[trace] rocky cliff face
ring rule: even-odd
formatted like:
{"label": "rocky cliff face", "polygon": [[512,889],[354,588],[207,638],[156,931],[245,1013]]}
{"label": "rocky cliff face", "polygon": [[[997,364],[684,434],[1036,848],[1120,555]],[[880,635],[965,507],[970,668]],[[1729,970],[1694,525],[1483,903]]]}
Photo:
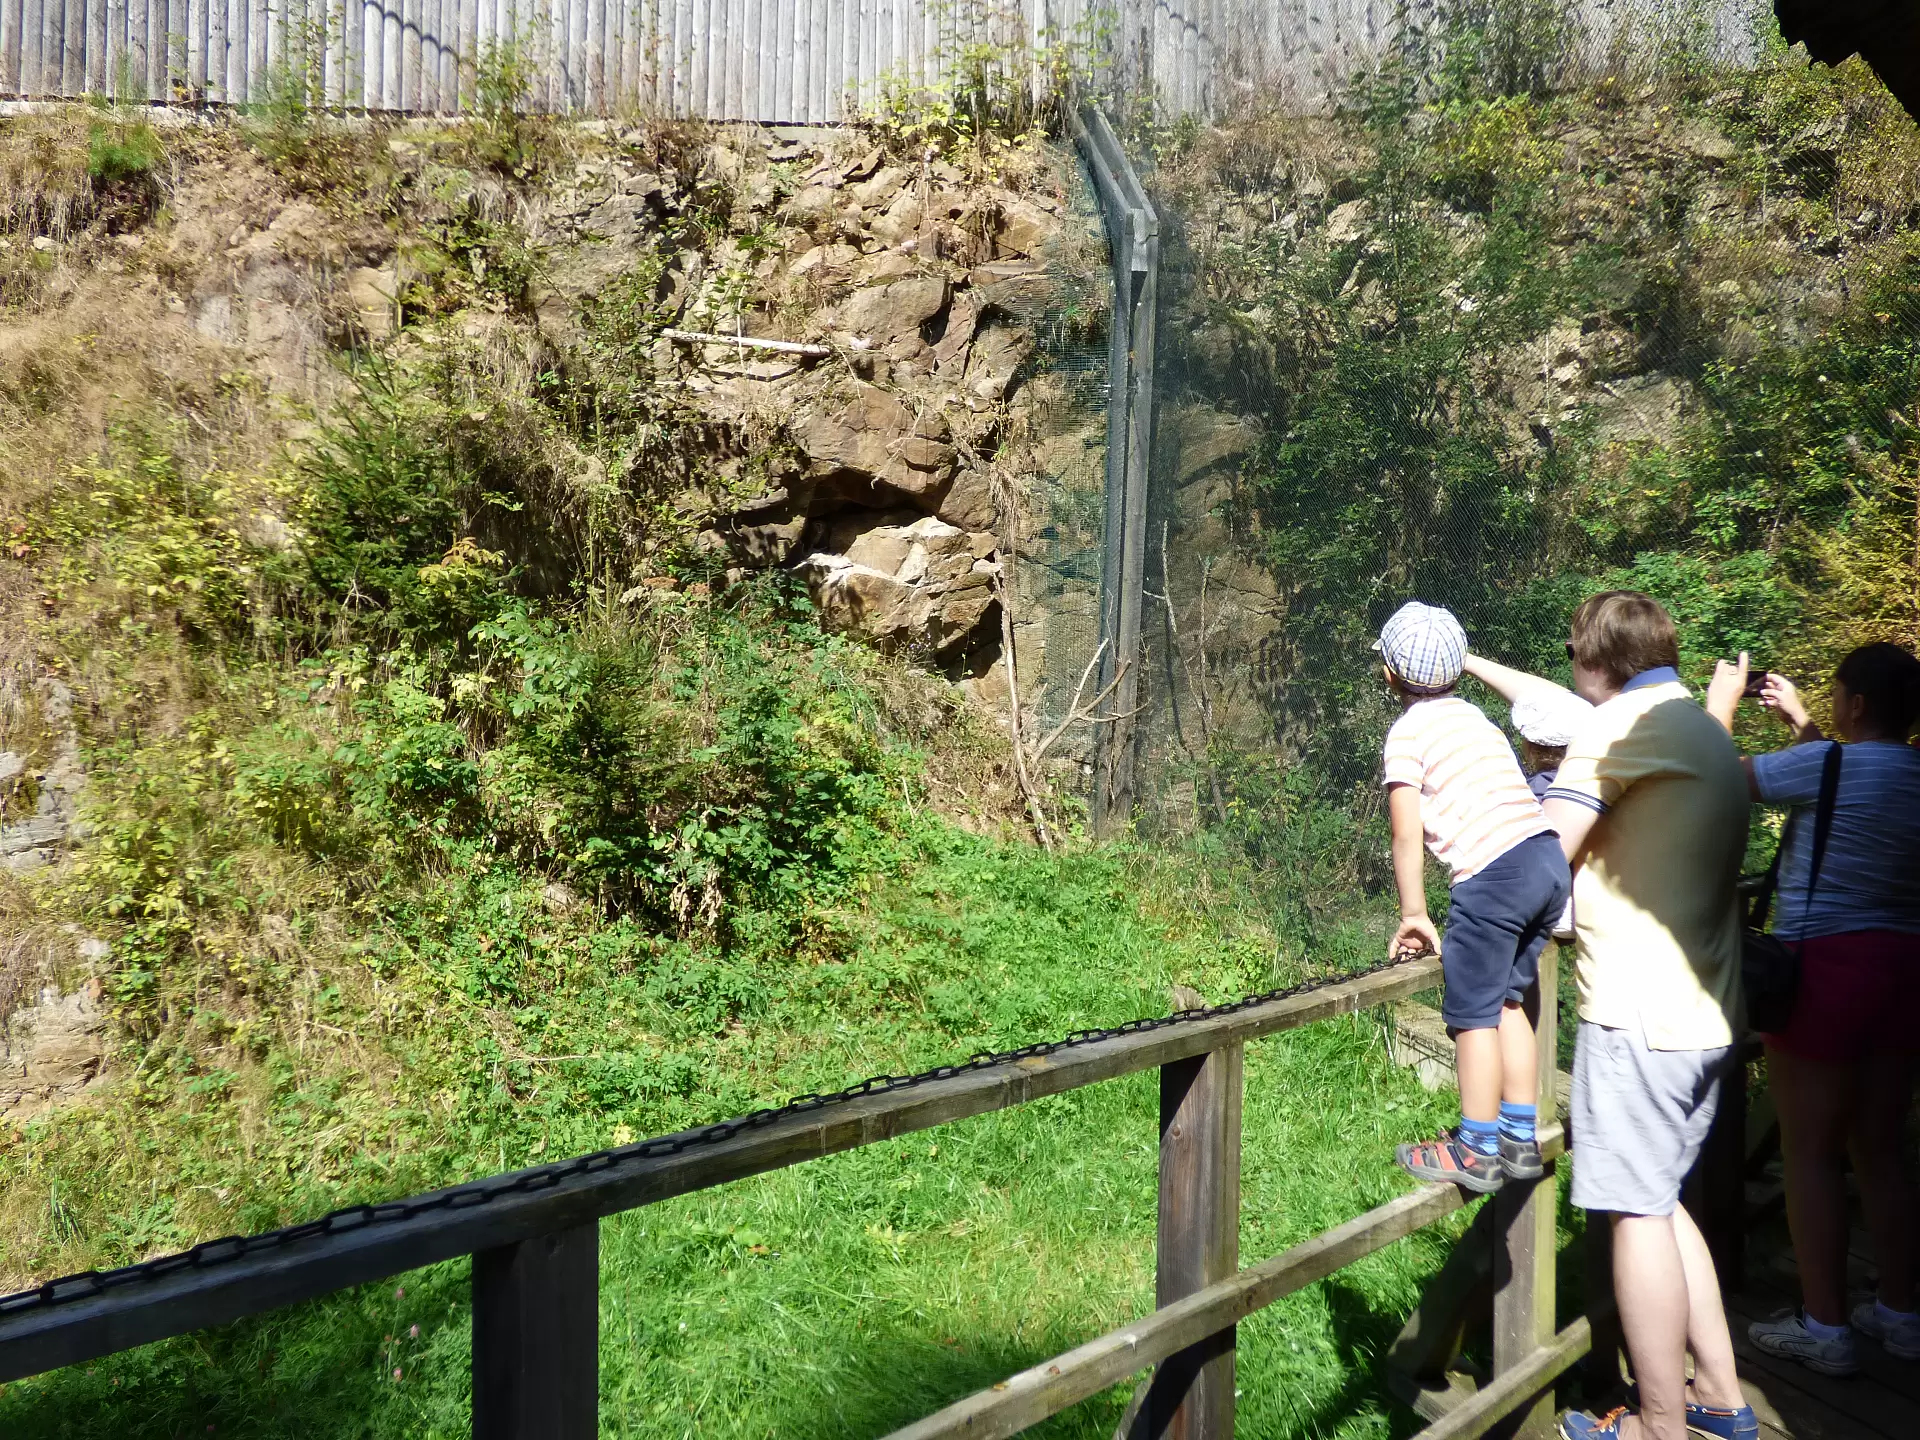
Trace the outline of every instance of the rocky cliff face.
{"label": "rocky cliff face", "polygon": [[701,544],[739,568],[783,564],[799,569],[829,624],[956,672],[979,672],[1001,645],[994,591],[1011,498],[1025,492],[1038,464],[1022,438],[1031,432],[1032,407],[1019,382],[1035,346],[1030,320],[1046,310],[1063,284],[1094,263],[1095,236],[1067,213],[1058,158],[1035,157],[1019,190],[970,180],[952,164],[926,156],[899,164],[883,150],[763,136],[757,143],[718,142],[708,161],[742,186],[744,218],[762,226],[753,259],[734,240],[676,263],[664,317],[686,334],[795,342],[804,349],[777,350],[717,339],[674,338],[655,347],[655,366],[704,415],[768,437],[752,471],[759,492],[741,495],[702,532]]}
{"label": "rocky cliff face", "polygon": [[[121,424],[167,417],[194,464],[212,473],[292,474],[318,420],[354,398],[353,361],[432,397],[424,419],[485,460],[484,486],[508,493],[524,533],[461,542],[500,546],[530,589],[563,595],[589,562],[630,606],[682,587],[721,588],[751,571],[782,567],[802,578],[828,625],[957,677],[986,675],[1000,656],[1002,559],[1036,468],[1035,320],[1100,264],[1097,235],[1069,214],[1061,156],[1039,148],[942,155],[848,130],[777,133],[756,128],[549,126],[526,143],[534,161],[510,167],[473,127],[337,128],[299,142],[175,118],[162,130],[169,163],[140,204],[12,214],[22,238],[0,241],[0,395],[36,420],[4,435],[15,469],[59,476],[94,462]],[[15,877],[61,868],[71,852],[85,779],[69,681],[109,692],[130,724],[177,725],[200,698],[64,670],[37,625],[61,612],[63,597],[19,565],[0,575],[0,660],[19,701],[0,712],[0,864]],[[82,1094],[101,1075],[110,1048],[93,943],[78,935],[24,940],[0,923],[0,1113],[20,1118]],[[301,544],[299,507],[267,491],[240,528],[266,559]],[[84,175],[85,120],[57,116],[43,133],[0,134],[0,145],[72,155]],[[623,408],[621,430],[581,412],[582,398]],[[554,377],[566,378],[564,402],[545,399]]]}

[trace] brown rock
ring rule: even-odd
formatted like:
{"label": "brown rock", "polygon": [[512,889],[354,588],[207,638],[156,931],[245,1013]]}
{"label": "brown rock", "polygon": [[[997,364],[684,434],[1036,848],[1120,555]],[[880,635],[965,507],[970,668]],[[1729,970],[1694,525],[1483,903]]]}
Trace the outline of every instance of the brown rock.
{"label": "brown rock", "polygon": [[880,169],[868,179],[854,186],[851,192],[856,201],[865,209],[875,209],[887,204],[901,188],[907,178],[905,172],[897,167],[889,165]]}
{"label": "brown rock", "polygon": [[347,298],[359,327],[370,339],[384,339],[392,334],[394,327],[394,305],[398,288],[397,273],[391,268],[358,267],[349,272],[345,289]]}
{"label": "brown rock", "polygon": [[913,276],[919,273],[918,261],[912,254],[894,250],[888,250],[864,259],[855,266],[855,277],[861,285],[870,285]]}
{"label": "brown rock", "polygon": [[882,286],[865,287],[855,292],[841,308],[838,328],[877,342],[884,342],[902,334],[913,333],[940,312],[947,302],[947,281],[941,276],[924,276],[898,280]]}
{"label": "brown rock", "polygon": [[932,349],[935,362],[943,370],[956,365],[963,373],[966,354],[979,320],[980,306],[976,297],[968,291],[955,295],[949,310],[946,331]]}
{"label": "brown rock", "polygon": [[874,147],[864,154],[861,158],[842,168],[840,172],[841,176],[848,181],[860,181],[873,174],[881,165],[884,158],[884,152],[878,147]]}
{"label": "brown rock", "polygon": [[1004,256],[1031,256],[1039,254],[1058,227],[1055,217],[1039,207],[1022,199],[1008,197],[1000,202],[998,223],[995,230],[996,252]]}
{"label": "brown rock", "polygon": [[849,278],[853,268],[861,258],[859,252],[851,246],[837,243],[810,247],[794,261],[788,272],[791,278],[802,279],[811,276],[826,284],[839,284]]}
{"label": "brown rock", "polygon": [[932,517],[924,517],[907,525],[879,525],[853,536],[846,553],[814,552],[800,566],[828,628],[861,635],[888,649],[919,645],[945,655],[967,644],[992,607],[994,564],[975,558],[974,536]]}
{"label": "brown rock", "polygon": [[1048,280],[1044,270],[1036,264],[1025,261],[1001,261],[973,268],[969,275],[969,283],[983,309],[990,306],[1018,313],[1033,313],[1046,305],[1048,298]]}
{"label": "brown rock", "polygon": [[45,1111],[79,1094],[100,1074],[106,1059],[108,1018],[99,1003],[99,991],[90,985],[70,995],[51,985],[42,990],[37,1004],[0,1018],[0,1097],[0,1111],[20,1120]]}
{"label": "brown rock", "polygon": [[1371,208],[1365,200],[1353,200],[1336,207],[1328,216],[1325,234],[1330,243],[1338,245],[1349,244],[1364,237],[1371,214]]}
{"label": "brown rock", "polygon": [[936,511],[938,519],[970,531],[982,532],[992,530],[999,522],[999,513],[990,479],[984,472],[967,468],[958,473]]}
{"label": "brown rock", "polygon": [[905,648],[927,632],[932,606],[915,587],[842,556],[814,554],[803,563],[801,571],[826,628],[867,638],[884,650]]}
{"label": "brown rock", "polygon": [[809,225],[819,222],[834,214],[843,205],[843,195],[839,190],[825,185],[809,185],[795,192],[781,209],[782,218],[794,224]]}
{"label": "brown rock", "polygon": [[911,189],[901,191],[885,212],[873,220],[871,227],[874,236],[890,245],[900,245],[918,236],[923,227],[924,211],[917,197]]}
{"label": "brown rock", "polygon": [[980,333],[974,342],[966,370],[964,384],[968,392],[984,400],[997,401],[1004,397],[1019,367],[1031,349],[1031,337],[1024,331],[991,326]]}
{"label": "brown rock", "polygon": [[800,515],[784,521],[740,527],[731,533],[729,550],[738,558],[761,566],[776,565],[784,562],[799,544],[806,525],[806,516]]}
{"label": "brown rock", "polygon": [[933,645],[937,654],[945,654],[962,649],[980,626],[994,604],[992,577],[997,568],[984,560],[975,564],[983,568],[946,592],[935,614]]}
{"label": "brown rock", "polygon": [[[854,399],[839,413],[816,417],[801,428],[800,443],[814,463],[816,477],[827,481],[837,476],[852,479],[855,485],[828,491],[871,504],[903,497],[924,502],[936,496],[951,475],[955,457],[946,423],[936,412],[917,416],[896,397],[875,386],[862,384]],[[874,494],[875,485],[887,487],[884,494]]]}

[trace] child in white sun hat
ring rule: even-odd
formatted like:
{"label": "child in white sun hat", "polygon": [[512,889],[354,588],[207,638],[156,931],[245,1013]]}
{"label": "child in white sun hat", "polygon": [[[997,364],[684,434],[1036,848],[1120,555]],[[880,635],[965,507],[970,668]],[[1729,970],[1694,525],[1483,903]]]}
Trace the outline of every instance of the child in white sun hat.
{"label": "child in white sun hat", "polygon": [[[1417,1178],[1454,1183],[1481,1193],[1544,1173],[1538,1144],[1534,1032],[1521,1004],[1537,977],[1539,959],[1568,900],[1572,883],[1562,850],[1504,735],[1479,709],[1454,693],[1469,656],[1465,634],[1450,611],[1413,600],[1388,619],[1377,642],[1387,682],[1404,707],[1387,736],[1384,759],[1401,919],[1389,947],[1394,955],[1436,948],[1442,955],[1443,1018],[1455,1037],[1462,1116],[1458,1130],[1436,1141],[1399,1146],[1398,1162]],[[1423,844],[1453,872],[1445,944],[1426,911]]]}

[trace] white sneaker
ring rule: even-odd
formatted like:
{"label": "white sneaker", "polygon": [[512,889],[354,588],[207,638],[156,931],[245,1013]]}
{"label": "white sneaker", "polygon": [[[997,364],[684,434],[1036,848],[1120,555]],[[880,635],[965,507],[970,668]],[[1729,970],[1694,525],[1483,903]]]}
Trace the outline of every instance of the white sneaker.
{"label": "white sneaker", "polygon": [[1751,1323],[1748,1337],[1757,1348],[1772,1356],[1796,1361],[1819,1374],[1839,1378],[1855,1375],[1859,1368],[1853,1332],[1850,1328],[1834,1339],[1818,1339],[1808,1332],[1799,1311],[1786,1311],[1771,1321]]}
{"label": "white sneaker", "polygon": [[1856,1307],[1851,1316],[1853,1328],[1881,1345],[1888,1354],[1904,1360],[1920,1360],[1920,1316],[1911,1314],[1893,1322],[1883,1321],[1874,1301],[1869,1300]]}

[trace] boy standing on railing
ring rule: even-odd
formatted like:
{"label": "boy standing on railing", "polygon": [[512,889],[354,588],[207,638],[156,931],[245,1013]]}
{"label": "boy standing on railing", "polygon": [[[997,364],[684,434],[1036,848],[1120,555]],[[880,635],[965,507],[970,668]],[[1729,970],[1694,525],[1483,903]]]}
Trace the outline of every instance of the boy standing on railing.
{"label": "boy standing on railing", "polygon": [[[1398,1162],[1418,1179],[1453,1183],[1482,1194],[1544,1173],[1537,1137],[1536,1036],[1521,1003],[1537,979],[1539,959],[1570,896],[1571,876],[1559,843],[1502,732],[1475,706],[1454,694],[1467,656],[1466,636],[1450,611],[1413,601],[1390,617],[1377,642],[1387,681],[1405,708],[1386,739],[1384,763],[1401,918],[1389,947],[1394,955],[1440,950],[1444,984],[1442,1015],[1455,1040],[1462,1118],[1456,1131],[1438,1140],[1398,1147]],[[1453,872],[1445,945],[1426,907],[1423,844]]]}

